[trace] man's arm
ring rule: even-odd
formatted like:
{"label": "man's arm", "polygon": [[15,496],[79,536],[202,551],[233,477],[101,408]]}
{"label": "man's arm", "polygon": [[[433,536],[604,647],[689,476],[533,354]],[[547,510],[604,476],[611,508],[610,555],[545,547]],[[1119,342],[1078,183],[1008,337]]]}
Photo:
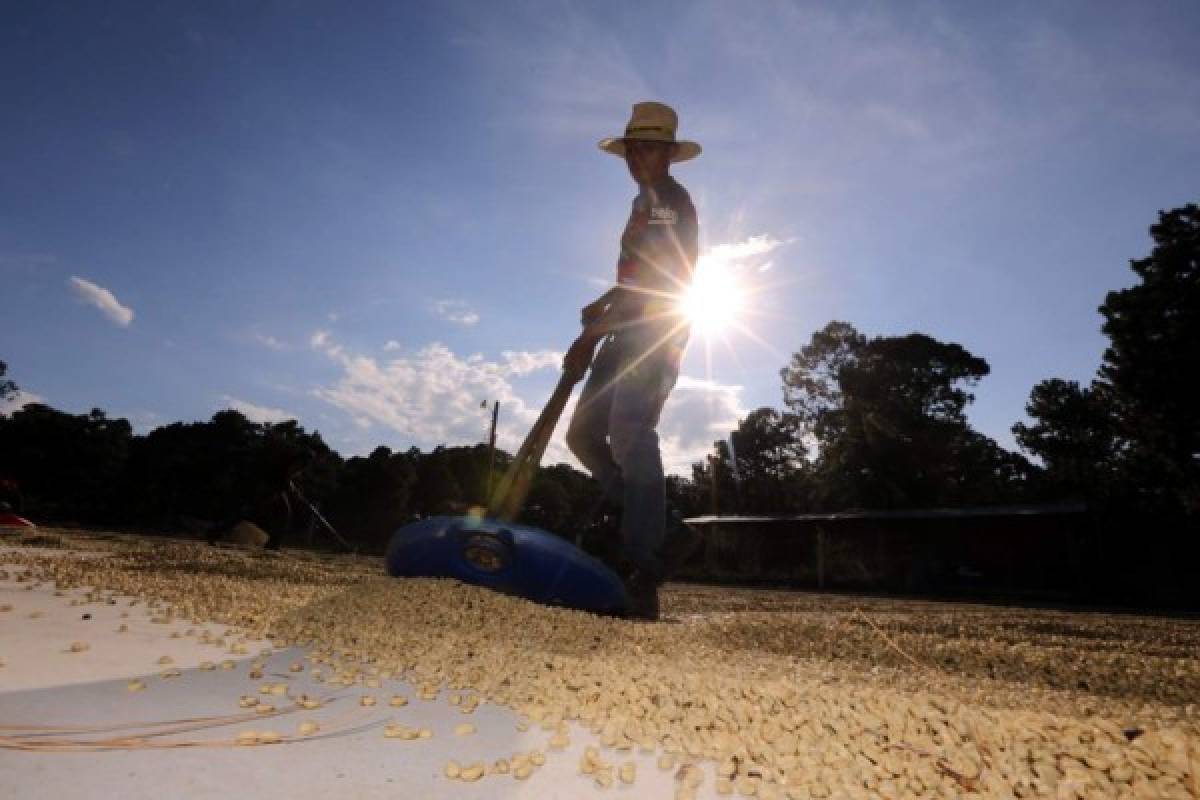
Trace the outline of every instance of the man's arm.
{"label": "man's arm", "polygon": [[598,298],[581,310],[581,321],[583,331],[568,350],[564,359],[564,370],[580,379],[590,365],[596,344],[606,335],[619,327],[625,319],[629,318],[627,305],[636,293],[626,287],[618,285],[611,288]]}
{"label": "man's arm", "polygon": [[613,297],[620,287],[612,287],[597,299],[584,307],[581,311],[581,324],[586,328],[600,319],[608,310],[613,302]]}
{"label": "man's arm", "polygon": [[581,322],[584,328],[584,334],[598,338],[618,328],[624,320],[639,318],[638,311],[642,293],[635,288],[618,284],[612,287],[596,300],[584,307],[581,313]]}

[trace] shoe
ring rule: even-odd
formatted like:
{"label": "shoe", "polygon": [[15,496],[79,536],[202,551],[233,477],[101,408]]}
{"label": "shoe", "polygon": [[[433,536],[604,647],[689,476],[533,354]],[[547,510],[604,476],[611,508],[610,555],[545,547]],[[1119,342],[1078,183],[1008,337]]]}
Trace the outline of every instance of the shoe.
{"label": "shoe", "polygon": [[659,617],[659,601],[658,594],[659,576],[643,568],[637,568],[625,579],[625,584],[630,603],[627,618],[649,621],[657,621]]}

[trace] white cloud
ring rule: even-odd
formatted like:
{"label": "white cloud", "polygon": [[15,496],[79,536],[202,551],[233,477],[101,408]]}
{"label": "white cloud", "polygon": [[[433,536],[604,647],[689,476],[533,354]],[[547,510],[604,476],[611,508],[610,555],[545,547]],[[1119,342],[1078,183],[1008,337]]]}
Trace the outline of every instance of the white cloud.
{"label": "white cloud", "polygon": [[794,239],[782,240],[777,239],[767,234],[751,236],[742,241],[718,244],[710,247],[703,256],[713,259],[726,262],[740,261],[767,254],[784,245],[795,241]]}
{"label": "white cloud", "polygon": [[385,352],[389,352],[398,350],[402,349],[402,345],[398,341],[394,340],[389,340],[384,344],[383,349]]}
{"label": "white cloud", "polygon": [[280,351],[287,349],[287,345],[281,341],[272,336],[259,333],[255,333],[255,339],[261,344],[273,350]]}
{"label": "white cloud", "polygon": [[465,301],[447,299],[436,301],[433,305],[433,309],[436,315],[447,321],[469,327],[477,324],[480,318],[478,314],[469,308]]}
{"label": "white cloud", "polygon": [[716,393],[740,393],[743,387],[736,385],[722,384],[714,380],[698,378],[694,378],[685,374],[680,374],[675,386],[675,390],[689,390]]}
{"label": "white cloud", "polygon": [[340,345],[332,344],[331,335],[330,331],[318,329],[314,332],[310,338],[310,345],[313,349],[325,352],[331,356],[336,356],[341,355],[342,349]]}
{"label": "white cloud", "polygon": [[[376,423],[425,448],[442,444],[467,444],[485,441],[490,417],[490,401],[501,401],[498,446],[514,453],[535,422],[545,398],[519,394],[510,380],[542,369],[558,370],[564,354],[554,351],[505,351],[499,360],[488,360],[479,354],[460,356],[439,342],[384,360],[349,353],[324,331],[312,337],[313,348],[344,368],[336,384],[315,388],[311,394],[346,412],[360,429]],[[741,405],[742,387],[681,375],[665,406],[658,429],[666,472],[690,475],[691,463],[702,460],[716,439],[725,438],[747,412]],[[565,444],[565,432],[578,395],[578,387],[558,424],[543,459],[543,465],[564,462],[579,466]],[[480,408],[483,400],[489,401],[488,408]]]}
{"label": "white cloud", "polygon": [[259,405],[228,395],[223,395],[221,399],[226,406],[241,413],[252,422],[261,423],[274,423],[297,419],[297,415],[282,409],[268,407]]}
{"label": "white cloud", "polygon": [[134,312],[129,308],[121,304],[111,291],[82,278],[73,275],[68,282],[71,288],[81,300],[96,307],[118,326],[126,327],[131,323],[134,317]]}
{"label": "white cloud", "polygon": [[501,422],[498,432],[499,445],[511,451],[518,447],[537,414],[514,389],[509,379],[561,364],[562,354],[551,351],[505,352],[499,361],[491,361],[478,354],[462,357],[441,343],[432,343],[413,353],[403,353],[397,345],[396,355],[382,361],[348,352],[325,331],[317,331],[310,340],[313,347],[341,366],[344,372],[334,385],[314,388],[313,395],[345,411],[359,428],[375,423],[395,431],[419,446],[474,443],[485,440],[490,416],[480,402],[498,400],[501,404]]}
{"label": "white cloud", "polygon": [[8,416],[27,405],[37,403],[45,403],[45,398],[35,393],[19,389],[12,396],[5,398],[0,398],[0,416]]}
{"label": "white cloud", "polygon": [[681,375],[665,406],[658,429],[665,472],[690,476],[692,463],[703,460],[704,456],[711,451],[714,441],[726,438],[748,412],[741,404],[742,387]]}
{"label": "white cloud", "polygon": [[564,354],[558,351],[543,350],[534,352],[524,351],[505,351],[501,354],[503,359],[507,374],[514,375],[522,375],[539,370],[549,368],[556,369],[561,367]]}

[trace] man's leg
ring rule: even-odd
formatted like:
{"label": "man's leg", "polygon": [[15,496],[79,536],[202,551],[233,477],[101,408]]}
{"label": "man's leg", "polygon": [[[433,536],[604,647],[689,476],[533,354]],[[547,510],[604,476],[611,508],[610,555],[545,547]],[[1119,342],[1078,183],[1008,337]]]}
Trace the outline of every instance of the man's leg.
{"label": "man's leg", "polygon": [[613,380],[617,373],[620,356],[612,340],[604,342],[595,357],[566,433],[566,441],[570,450],[600,484],[604,493],[619,502],[622,494],[620,470],[614,460],[612,451],[608,441],[610,412],[614,394]]}
{"label": "man's leg", "polygon": [[[662,573],[658,555],[665,533],[665,479],[656,429],[663,406],[677,379],[678,367],[665,346],[661,347],[620,376],[617,381],[610,414],[609,429],[613,457],[620,471],[624,486],[624,508],[621,527],[622,541],[626,557],[642,572],[657,579]],[[631,355],[635,359],[641,354],[640,348],[633,348]]]}

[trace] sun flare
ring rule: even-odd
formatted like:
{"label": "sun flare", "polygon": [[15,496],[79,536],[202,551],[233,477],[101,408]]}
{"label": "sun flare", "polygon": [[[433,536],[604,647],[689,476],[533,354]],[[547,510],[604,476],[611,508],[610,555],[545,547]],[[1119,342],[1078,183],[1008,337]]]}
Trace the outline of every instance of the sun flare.
{"label": "sun flare", "polygon": [[681,299],[681,310],[697,331],[709,336],[720,334],[733,324],[744,307],[745,294],[737,276],[728,263],[722,259],[705,256],[699,259],[691,286]]}

